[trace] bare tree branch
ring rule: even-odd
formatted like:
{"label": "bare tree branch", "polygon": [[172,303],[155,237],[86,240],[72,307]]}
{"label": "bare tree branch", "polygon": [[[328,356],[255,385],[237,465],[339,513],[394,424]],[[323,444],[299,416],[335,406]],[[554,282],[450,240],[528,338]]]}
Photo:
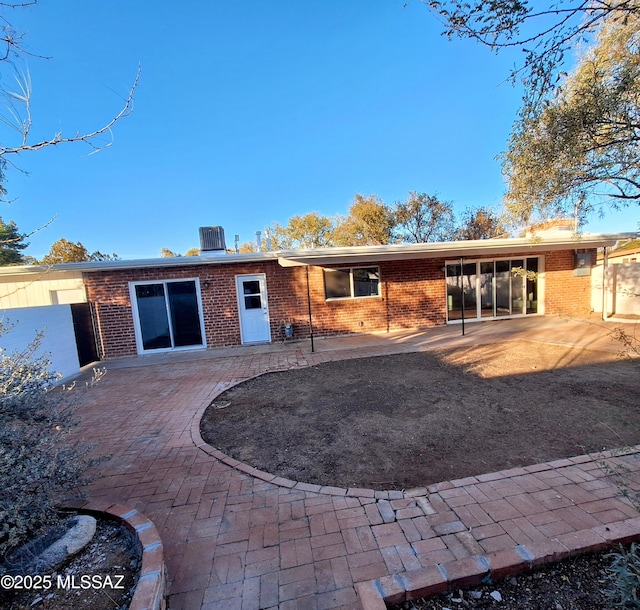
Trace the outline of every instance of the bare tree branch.
{"label": "bare tree branch", "polygon": [[[133,110],[134,93],[139,83],[141,72],[140,66],[138,68],[135,79],[121,109],[111,120],[101,127],[91,132],[82,134],[78,133],[72,136],[65,136],[60,132],[55,134],[52,138],[31,143],[28,140],[32,123],[30,108],[30,78],[26,79],[24,83],[20,83],[20,92],[9,92],[10,96],[24,104],[27,117],[21,123],[22,143],[17,146],[0,146],[0,158],[28,151],[36,151],[48,147],[69,143],[82,142],[90,146],[96,152],[112,146],[112,140],[105,144],[96,144],[95,140],[100,136],[111,133],[113,126],[121,119],[129,115]],[[1,120],[7,124],[11,123],[4,118]],[[14,124],[13,128],[21,128]]]}

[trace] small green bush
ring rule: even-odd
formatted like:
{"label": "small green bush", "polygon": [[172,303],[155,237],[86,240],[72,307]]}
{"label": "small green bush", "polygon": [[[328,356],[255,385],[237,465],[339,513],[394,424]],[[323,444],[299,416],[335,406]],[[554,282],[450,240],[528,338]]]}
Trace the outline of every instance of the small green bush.
{"label": "small green bush", "polygon": [[[88,446],[79,446],[69,441],[69,433],[74,424],[72,392],[56,387],[60,376],[49,371],[50,362],[46,356],[35,357],[42,338],[39,334],[24,352],[9,353],[0,347],[0,565],[10,551],[58,520],[56,503],[86,482],[84,475],[88,461]],[[0,321],[0,336],[7,330]]]}
{"label": "small green bush", "polygon": [[608,570],[613,580],[613,587],[608,593],[609,600],[615,607],[628,608],[640,608],[640,546],[634,542],[627,551],[622,547],[617,551],[613,552],[608,555],[612,560],[611,566]]}

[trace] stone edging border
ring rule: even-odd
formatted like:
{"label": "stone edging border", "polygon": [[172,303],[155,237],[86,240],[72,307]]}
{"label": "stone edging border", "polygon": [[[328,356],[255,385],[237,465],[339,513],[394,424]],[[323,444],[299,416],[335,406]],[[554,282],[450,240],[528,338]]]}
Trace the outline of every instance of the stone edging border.
{"label": "stone edging border", "polygon": [[428,567],[423,569],[400,573],[368,581],[363,581],[355,584],[361,610],[386,610],[388,606],[438,594],[450,589],[476,586],[488,577],[494,580],[500,580],[513,575],[576,555],[604,550],[613,546],[640,540],[640,516],[626,520],[570,533],[540,542],[517,546],[485,555],[478,555]]}
{"label": "stone edging border", "polygon": [[401,491],[395,490],[381,491],[365,488],[344,488],[300,482],[277,476],[258,469],[233,458],[205,442],[200,433],[200,422],[205,411],[215,398],[232,387],[263,374],[259,373],[253,377],[242,380],[220,389],[210,398],[206,404],[196,411],[191,422],[190,433],[192,441],[196,447],[208,455],[240,472],[284,488],[336,496],[372,498],[383,501],[415,498],[444,490],[487,481],[493,481],[526,474],[561,468],[596,460],[604,460],[631,454],[640,453],[640,445],[602,451],[597,453],[575,456],[523,467],[518,467],[501,471],[432,484],[422,488]]}
{"label": "stone edging border", "polygon": [[133,597],[129,606],[129,610],[166,610],[166,587],[167,577],[164,559],[164,548],[158,532],[153,522],[140,512],[135,509],[119,504],[107,501],[91,499],[83,503],[65,507],[96,516],[104,515],[121,523],[137,538],[141,549],[141,566]]}

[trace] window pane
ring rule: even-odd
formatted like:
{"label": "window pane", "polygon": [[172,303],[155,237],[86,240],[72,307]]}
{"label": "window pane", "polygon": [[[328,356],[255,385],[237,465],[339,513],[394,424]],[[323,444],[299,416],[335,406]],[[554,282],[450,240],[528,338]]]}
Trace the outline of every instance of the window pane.
{"label": "window pane", "polygon": [[494,315],[493,296],[493,286],[494,262],[480,262],[480,290],[481,312],[481,317],[491,317]]}
{"label": "window pane", "polygon": [[253,295],[244,297],[245,305],[245,310],[255,309],[259,309],[262,307],[261,303],[261,299],[260,295]]}
{"label": "window pane", "polygon": [[202,345],[202,339],[196,289],[194,281],[186,281],[182,282],[171,282],[167,283],[167,292],[169,300],[174,341],[174,347],[197,345]]}
{"label": "window pane", "polygon": [[537,294],[537,282],[538,262],[538,258],[527,258],[527,278],[526,282],[527,300],[527,304],[526,313],[528,314],[537,313],[537,304],[538,299]]}
{"label": "window pane", "polygon": [[246,295],[251,295],[260,294],[260,285],[259,281],[243,281],[243,293]]}
{"label": "window pane", "polygon": [[496,316],[506,316],[510,315],[510,289],[511,269],[509,260],[495,261],[495,277],[496,309]]}
{"label": "window pane", "polygon": [[324,270],[325,292],[325,296],[327,299],[349,297],[351,296],[350,283],[350,270],[346,269],[334,270],[326,269]]}
{"label": "window pane", "polygon": [[379,270],[376,268],[358,268],[352,270],[355,297],[370,296],[377,296],[379,293]]}
{"label": "window pane", "polygon": [[463,266],[462,284],[464,303],[464,319],[470,319],[477,318],[477,314],[476,267],[476,263],[468,263]]}
{"label": "window pane", "polygon": [[[512,295],[511,293],[512,313],[514,315],[524,313],[523,287],[524,279],[520,273],[518,274],[512,272],[511,283],[511,287]],[[522,269],[524,266],[524,261],[520,259],[511,261],[511,268]]]}
{"label": "window pane", "polygon": [[461,270],[460,265],[446,265],[446,272],[447,298],[447,316],[448,320],[454,320],[461,319],[462,311],[462,303],[461,299],[462,291],[462,287]]}
{"label": "window pane", "polygon": [[147,285],[137,285],[135,289],[142,341],[144,350],[158,349],[171,347],[171,340],[169,330],[169,324],[163,284],[149,284]]}

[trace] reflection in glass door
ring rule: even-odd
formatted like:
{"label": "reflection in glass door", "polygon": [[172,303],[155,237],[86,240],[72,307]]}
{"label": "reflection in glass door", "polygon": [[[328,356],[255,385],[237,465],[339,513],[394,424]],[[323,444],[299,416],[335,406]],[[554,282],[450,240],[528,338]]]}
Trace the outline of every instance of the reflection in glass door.
{"label": "reflection in glass door", "polygon": [[162,284],[135,285],[135,292],[138,318],[143,350],[170,348],[171,343],[164,287]]}
{"label": "reflection in glass door", "polygon": [[494,284],[493,280],[494,276],[494,262],[480,262],[480,274],[479,278],[480,282],[480,295],[481,317],[492,317],[495,315],[494,310]]}
{"label": "reflection in glass door", "polygon": [[464,315],[465,320],[497,318],[507,316],[534,314],[538,312],[538,257],[524,259],[465,262],[461,270],[461,264],[446,264],[447,308],[447,321],[461,320]]}
{"label": "reflection in glass door", "polygon": [[132,291],[134,309],[137,320],[137,337],[140,351],[163,350],[184,347],[195,347],[203,345],[203,335],[199,304],[195,279],[186,281],[173,281],[144,284],[136,284]]}
{"label": "reflection in glass door", "polygon": [[448,320],[457,320],[462,319],[464,309],[464,318],[477,317],[477,282],[476,263],[467,263],[462,266],[463,270],[460,274],[461,265],[447,265],[447,286]]}
{"label": "reflection in glass door", "polygon": [[495,293],[496,317],[512,315],[510,305],[511,298],[510,294],[511,290],[511,270],[510,261],[500,260],[502,261],[495,261]]}
{"label": "reflection in glass door", "polygon": [[524,287],[523,288],[524,279],[523,275],[524,271],[524,260],[510,260],[511,270],[511,315],[524,314],[524,303],[523,299]]}

